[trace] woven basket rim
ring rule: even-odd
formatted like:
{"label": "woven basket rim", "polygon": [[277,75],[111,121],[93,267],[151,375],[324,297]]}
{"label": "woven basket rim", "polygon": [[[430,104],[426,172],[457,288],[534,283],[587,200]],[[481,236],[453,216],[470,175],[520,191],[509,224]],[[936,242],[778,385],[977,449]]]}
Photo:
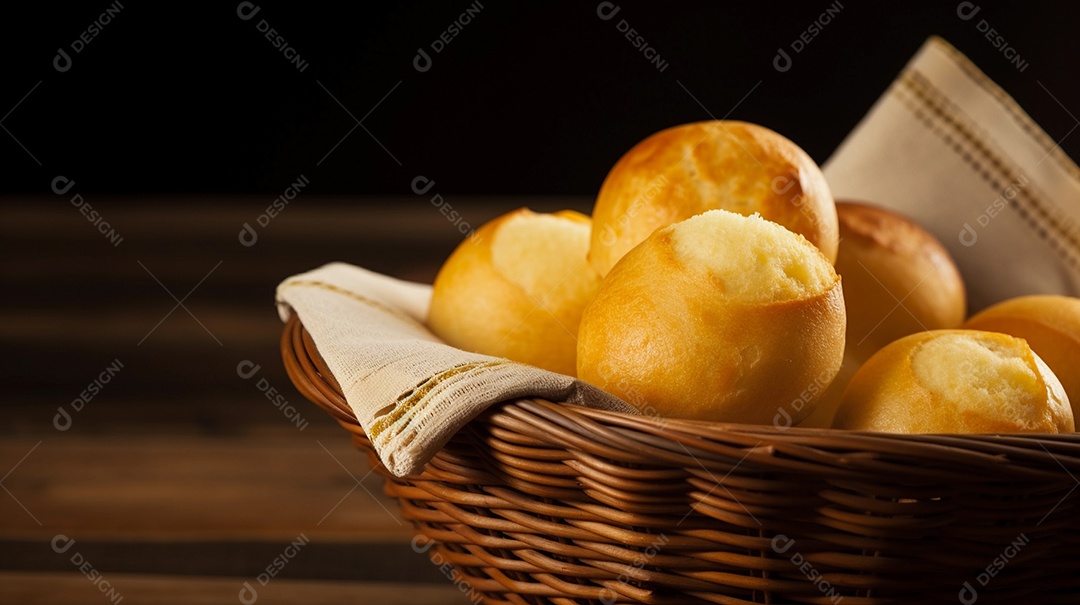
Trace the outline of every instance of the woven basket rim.
{"label": "woven basket rim", "polygon": [[[872,451],[874,465],[891,455],[942,462],[970,471],[987,470],[1005,473],[1001,477],[1033,479],[1058,473],[1080,474],[1080,433],[1055,434],[1035,433],[993,434],[905,434],[823,428],[785,427],[677,419],[658,419],[643,415],[594,409],[566,402],[554,402],[536,398],[518,398],[493,405],[477,418],[496,427],[543,418],[552,443],[567,447],[598,447],[596,441],[622,443],[634,435],[633,447],[653,464],[674,454],[673,464],[683,465],[686,455],[704,462],[713,459],[729,460],[734,454],[748,460],[776,462],[785,455],[812,456],[813,451],[833,454],[826,466],[858,468],[860,456]],[[339,422],[363,431],[339,386],[299,318],[294,313],[286,322],[281,341],[286,366],[297,387],[306,397],[323,405]],[[615,456],[627,453],[613,447]],[[734,446],[748,449],[739,454]],[[922,474],[930,469],[923,468],[914,474]]]}

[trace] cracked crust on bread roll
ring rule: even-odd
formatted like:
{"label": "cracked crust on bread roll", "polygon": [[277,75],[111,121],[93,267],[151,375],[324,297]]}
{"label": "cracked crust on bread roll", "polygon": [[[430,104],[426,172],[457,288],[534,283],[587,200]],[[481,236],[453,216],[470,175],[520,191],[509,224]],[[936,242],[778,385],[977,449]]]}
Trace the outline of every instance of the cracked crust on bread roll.
{"label": "cracked crust on bread roll", "polygon": [[964,328],[999,332],[1025,339],[1029,345],[1046,363],[1060,380],[1070,400],[1075,418],[1080,416],[1080,299],[1072,297],[1055,295],[1028,295],[1007,300],[987,308],[972,317],[964,324]]}
{"label": "cracked crust on bread roll", "polygon": [[590,225],[589,217],[573,211],[563,211],[550,214],[538,213],[522,208],[499,217],[485,224],[463,241],[442,266],[435,280],[427,326],[448,344],[468,351],[510,359],[571,376],[576,372],[576,337],[582,312],[599,286],[600,278],[586,260]]}

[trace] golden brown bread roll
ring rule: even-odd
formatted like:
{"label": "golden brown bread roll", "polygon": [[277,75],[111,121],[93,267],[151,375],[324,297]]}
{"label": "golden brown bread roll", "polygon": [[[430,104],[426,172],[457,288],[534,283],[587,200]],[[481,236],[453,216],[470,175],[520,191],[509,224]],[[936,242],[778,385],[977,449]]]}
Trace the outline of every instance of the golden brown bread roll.
{"label": "golden brown bread roll", "polygon": [[657,229],[712,209],[723,209],[746,215],[756,213],[802,235],[823,252],[830,262],[835,261],[837,246],[837,220],[832,197],[821,170],[804,151],[786,138],[764,127],[737,121],[707,121],[670,128],[654,134],[637,144],[615,164],[602,185],[594,210],[589,260],[601,275],[606,275],[620,258]]}
{"label": "golden brown bread roll", "polygon": [[591,222],[587,216],[571,211],[542,215],[523,208],[489,221],[460,244],[447,260],[435,279],[427,326],[451,346],[479,353],[507,358],[573,376],[576,370],[576,335],[583,310],[599,286],[600,278],[585,259]]}
{"label": "golden brown bread roll", "polygon": [[1080,416],[1080,299],[1071,297],[1051,295],[1032,295],[1010,299],[992,306],[973,316],[964,324],[965,328],[1000,332],[1025,339],[1033,350],[1043,359],[1060,380],[1071,402],[1075,418]]}
{"label": "golden brown bread roll", "polygon": [[848,353],[863,362],[879,349],[901,337],[921,331],[958,328],[964,320],[966,312],[966,297],[964,283],[957,267],[946,249],[935,237],[909,218],[880,207],[846,201],[837,203],[841,242],[836,264],[837,271],[844,279],[845,302],[848,308]]}
{"label": "golden brown bread roll", "polygon": [[1030,432],[1051,433],[1074,431],[1074,419],[1067,395],[1056,376],[1022,339],[998,333],[973,330],[937,330],[909,335],[890,344],[876,353],[859,369],[846,390],[834,423],[834,428],[901,433],[1009,433]]}
{"label": "golden brown bread roll", "polygon": [[848,320],[844,363],[836,379],[822,397],[814,413],[799,426],[829,427],[846,385],[860,365],[881,348],[901,337],[925,330],[958,328],[963,321],[966,311],[965,287],[958,269],[946,249],[934,236],[910,219],[887,209],[857,202],[837,201],[836,206],[839,224],[840,242],[835,266],[844,281],[844,296]]}
{"label": "golden brown bread roll", "polygon": [[829,384],[842,359],[845,321],[840,280],[826,257],[802,237],[756,215],[750,217],[715,209],[657,231],[616,264],[585,311],[579,333],[578,356],[579,377],[624,399],[644,412],[666,417],[749,423],[772,423],[781,410],[796,422],[812,410],[815,397],[803,395],[811,385]]}

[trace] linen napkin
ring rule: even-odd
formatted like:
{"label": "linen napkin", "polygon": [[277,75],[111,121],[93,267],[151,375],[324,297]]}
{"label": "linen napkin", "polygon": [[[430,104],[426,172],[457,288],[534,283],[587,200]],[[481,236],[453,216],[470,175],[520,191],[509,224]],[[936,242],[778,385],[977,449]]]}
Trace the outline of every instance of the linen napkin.
{"label": "linen napkin", "polygon": [[[835,198],[865,201],[892,208],[917,220],[943,242],[957,262],[968,288],[969,309],[973,312],[1006,298],[1033,293],[1080,295],[1080,170],[1059,147],[1008,95],[946,41],[936,37],[928,40],[869,112],[823,167]],[[1054,95],[1032,76],[1030,86]]]}
{"label": "linen napkin", "polygon": [[441,343],[424,325],[432,287],[403,281],[346,264],[334,263],[284,280],[277,288],[277,304],[282,321],[297,313],[335,378],[384,465],[396,476],[416,475],[457,430],[492,404],[519,398],[536,397],[631,413],[635,409],[604,391],[570,377],[503,359],[466,352]]}

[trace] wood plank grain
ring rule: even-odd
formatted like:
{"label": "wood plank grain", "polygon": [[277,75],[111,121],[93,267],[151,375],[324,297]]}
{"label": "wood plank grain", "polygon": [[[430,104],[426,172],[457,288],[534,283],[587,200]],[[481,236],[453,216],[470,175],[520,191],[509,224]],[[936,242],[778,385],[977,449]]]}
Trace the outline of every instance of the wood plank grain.
{"label": "wood plank grain", "polygon": [[[425,197],[351,198],[305,195],[263,226],[257,220],[274,198],[267,196],[95,196],[91,203],[124,238],[115,248],[67,201],[55,196],[22,197],[0,196],[0,277],[7,295],[0,299],[0,341],[17,354],[7,356],[0,397],[18,399],[20,394],[70,401],[103,366],[116,358],[132,363],[108,394],[139,407],[145,399],[193,398],[216,394],[225,397],[237,391],[235,365],[244,358],[263,363],[273,383],[288,385],[275,350],[281,326],[273,304],[274,289],[282,279],[332,261],[345,261],[410,280],[431,282],[443,260],[463,238],[462,231]],[[586,209],[592,201],[584,197],[500,197],[452,196],[445,199],[473,227],[523,204],[542,211],[566,207]],[[0,434],[15,425],[43,428],[24,417],[10,418],[0,406]],[[241,245],[238,235],[245,222],[258,228],[258,240],[252,247]]]}
{"label": "wood plank grain", "polygon": [[71,563],[53,549],[53,539],[73,540],[77,550],[101,572],[257,576],[290,544],[303,542],[302,551],[281,576],[302,579],[437,582],[444,579],[426,557],[411,548],[412,527],[399,521],[396,502],[382,495],[382,481],[339,427],[331,431],[276,431],[219,437],[133,434],[80,436],[58,433],[0,439],[0,465],[6,474],[0,496],[0,570],[67,572]]}
{"label": "wood plank grain", "polygon": [[[181,576],[231,576],[255,578],[265,573],[274,573],[276,578],[353,581],[439,583],[445,581],[445,575],[426,555],[413,550],[407,542],[349,541],[339,536],[309,535],[304,532],[290,539],[276,540],[268,538],[188,540],[181,541],[152,536],[122,539],[87,539],[79,534],[60,532],[53,536],[31,539],[0,539],[0,570],[32,572],[66,572],[88,560],[99,573],[162,574]],[[274,564],[284,555],[288,564],[279,570]],[[61,553],[56,550],[69,544],[70,548]]]}
{"label": "wood plank grain", "polygon": [[396,503],[382,495],[381,477],[371,472],[365,459],[351,444],[343,430],[310,435],[298,430],[278,434],[219,437],[150,435],[77,437],[58,432],[32,437],[11,437],[0,440],[0,466],[8,475],[2,483],[7,493],[0,493],[0,537],[33,539],[50,538],[60,531],[82,539],[159,540],[253,539],[287,541],[304,532],[307,536],[349,541],[408,541],[412,531],[396,517]]}
{"label": "wood plank grain", "polygon": [[239,577],[222,578],[165,576],[122,574],[108,574],[96,584],[81,573],[75,571],[66,573],[0,572],[0,605],[39,605],[43,604],[100,605],[107,603],[130,603],[144,605],[237,605],[246,581],[256,589],[258,605],[292,605],[298,603],[309,605],[337,605],[343,603],[363,603],[367,605],[464,605],[472,602],[459,588],[449,583],[434,585],[403,583],[377,583],[286,580],[275,578],[263,586],[249,578]]}
{"label": "wood plank grain", "polygon": [[[90,280],[138,277],[144,270],[135,263],[139,260],[153,271],[192,285],[220,259],[223,283],[253,284],[269,278],[272,286],[285,275],[336,260],[352,262],[390,273],[415,278],[410,269],[418,264],[435,269],[463,237],[463,229],[476,228],[495,217],[524,205],[541,212],[568,208],[588,212],[593,200],[584,196],[455,196],[446,200],[460,219],[455,223],[426,197],[412,196],[373,198],[312,195],[288,207],[264,226],[257,221],[273,198],[246,196],[102,196],[93,204],[124,239],[116,248],[75,209],[48,196],[24,197],[0,196],[0,250],[9,261],[0,266],[0,280],[55,286],[60,279]],[[240,245],[239,234],[246,222],[259,233],[253,246]],[[0,306],[16,303],[5,299]]]}

